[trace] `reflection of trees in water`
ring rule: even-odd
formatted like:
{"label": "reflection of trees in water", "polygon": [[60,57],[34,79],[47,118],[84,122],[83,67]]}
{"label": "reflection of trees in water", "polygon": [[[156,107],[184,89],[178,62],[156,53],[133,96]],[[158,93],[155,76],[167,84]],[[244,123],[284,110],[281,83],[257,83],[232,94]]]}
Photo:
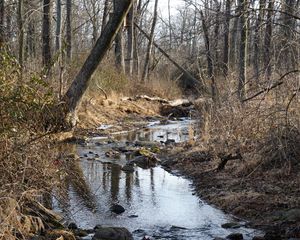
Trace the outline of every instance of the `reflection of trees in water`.
{"label": "reflection of trees in water", "polygon": [[129,173],[126,173],[126,182],[125,191],[127,202],[128,203],[130,203],[132,199],[132,186],[133,178],[133,174]]}
{"label": "reflection of trees in water", "polygon": [[155,187],[154,175],[154,171],[153,168],[150,168],[150,180],[151,194],[151,198],[154,206],[156,206],[157,202],[156,202]]}
{"label": "reflection of trees in water", "polygon": [[80,165],[80,162],[76,161],[69,161],[66,166],[66,170],[67,174],[65,180],[72,188],[75,193],[82,202],[84,206],[91,210],[95,210],[96,208],[96,200],[94,195],[93,195],[89,185],[86,182],[82,169]]}
{"label": "reflection of trees in water", "polygon": [[119,186],[120,182],[121,168],[119,165],[113,164],[111,166],[111,198],[114,203],[118,202]]}

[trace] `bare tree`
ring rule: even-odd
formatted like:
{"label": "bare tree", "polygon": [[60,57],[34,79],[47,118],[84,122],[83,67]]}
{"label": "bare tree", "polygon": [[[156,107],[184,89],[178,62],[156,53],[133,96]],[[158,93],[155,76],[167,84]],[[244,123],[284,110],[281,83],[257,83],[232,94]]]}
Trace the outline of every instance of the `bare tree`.
{"label": "bare tree", "polygon": [[56,0],[56,51],[60,51],[61,47],[61,33],[62,17],[62,7],[61,0]]}
{"label": "bare tree", "polygon": [[224,38],[223,57],[223,61],[222,68],[224,76],[227,77],[228,73],[229,65],[229,51],[230,47],[231,47],[229,43],[230,25],[230,21],[231,17],[230,16],[231,4],[231,0],[226,0],[225,20],[224,23]]}
{"label": "bare tree", "polygon": [[4,0],[0,0],[0,47],[2,47],[4,40],[5,36],[4,29],[4,20],[5,16],[4,18],[5,10],[5,2]]}
{"label": "bare tree", "polygon": [[133,5],[128,13],[127,18],[126,24],[127,30],[127,40],[128,38],[127,45],[127,51],[126,68],[127,74],[131,76],[133,73],[133,62],[134,44],[134,22],[133,24],[134,18],[134,14],[135,4],[133,4]]}
{"label": "bare tree", "polygon": [[51,50],[51,3],[52,5],[51,0],[43,0],[43,9],[42,38],[42,48],[43,66],[46,68],[47,72],[50,70],[51,66],[51,61],[52,57]]}
{"label": "bare tree", "polygon": [[113,41],[121,27],[123,21],[131,6],[132,6],[133,0],[124,0],[119,2],[119,6],[118,8],[103,30],[103,34],[100,36],[81,69],[77,75],[63,98],[66,103],[66,108],[67,113],[75,113],[78,105],[84,93],[88,86],[90,78],[103,58],[110,47]]}
{"label": "bare tree", "polygon": [[153,17],[150,34],[150,40],[147,47],[145,61],[142,78],[142,81],[146,81],[146,78],[147,80],[149,74],[150,58],[152,53],[152,49],[153,45],[154,37],[155,28],[157,20],[157,16],[158,0],[155,0],[154,9]]}
{"label": "bare tree", "polygon": [[254,71],[256,83],[260,82],[259,81],[260,71],[260,44],[261,38],[260,34],[261,32],[260,30],[262,22],[263,14],[263,10],[265,7],[265,0],[260,0],[259,3],[259,10],[258,15],[256,21],[254,37],[254,53],[253,57]]}
{"label": "bare tree", "polygon": [[[115,64],[117,69],[122,72],[125,73],[125,68],[124,49],[124,42],[123,31],[123,27],[122,25],[115,39]],[[117,0],[114,0],[114,13],[118,12],[121,7],[121,2]]]}
{"label": "bare tree", "polygon": [[24,14],[24,0],[18,0],[18,42],[19,46],[18,55],[18,60],[21,67],[21,68],[23,67],[24,59],[24,22],[23,18]]}
{"label": "bare tree", "polygon": [[211,92],[213,101],[216,101],[216,87],[214,73],[214,69],[212,56],[210,46],[210,40],[208,28],[206,23],[204,15],[202,11],[200,11],[202,21],[202,25],[204,37],[205,46],[206,50],[207,66],[208,76],[211,82]]}
{"label": "bare tree", "polygon": [[265,75],[267,80],[269,80],[271,76],[271,69],[272,71],[271,64],[271,49],[272,31],[272,17],[273,3],[274,5],[273,0],[269,0],[268,6],[267,19],[266,27],[265,31],[264,48],[264,59]]}
{"label": "bare tree", "polygon": [[239,64],[239,68],[238,89],[238,96],[241,101],[245,98],[246,90],[246,69],[247,63],[246,65],[247,59],[247,23],[246,19],[247,9],[247,0],[240,0],[241,11],[240,18],[240,47]]}
{"label": "bare tree", "polygon": [[66,0],[66,53],[67,59],[69,62],[72,58],[72,0]]}

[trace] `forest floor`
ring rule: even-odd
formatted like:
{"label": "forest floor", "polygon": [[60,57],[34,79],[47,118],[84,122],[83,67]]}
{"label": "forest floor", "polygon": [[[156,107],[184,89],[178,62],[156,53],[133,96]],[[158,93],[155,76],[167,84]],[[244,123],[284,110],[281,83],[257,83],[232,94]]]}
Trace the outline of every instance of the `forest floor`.
{"label": "forest floor", "polygon": [[[300,164],[296,165],[296,169],[289,174],[285,175],[279,174],[278,169],[271,168],[266,171],[257,170],[245,175],[240,170],[240,166],[245,163],[241,160],[229,161],[224,170],[218,172],[216,169],[221,159],[212,155],[209,150],[204,149],[197,144],[184,143],[166,150],[162,156],[166,160],[165,168],[172,170],[180,170],[182,174],[192,179],[197,193],[202,199],[212,204],[230,214],[249,221],[249,227],[266,230],[267,234],[265,239],[300,238]],[[141,127],[151,120],[164,120],[168,116],[170,111],[175,111],[175,117],[185,117],[186,112],[183,109],[173,108],[166,109],[161,100],[131,99],[126,98],[117,100],[110,100],[102,99],[93,101],[85,102],[79,115],[80,122],[77,128],[88,130],[88,134],[107,134],[113,131],[126,131],[136,127]],[[106,130],[105,125],[111,125],[114,126]]]}

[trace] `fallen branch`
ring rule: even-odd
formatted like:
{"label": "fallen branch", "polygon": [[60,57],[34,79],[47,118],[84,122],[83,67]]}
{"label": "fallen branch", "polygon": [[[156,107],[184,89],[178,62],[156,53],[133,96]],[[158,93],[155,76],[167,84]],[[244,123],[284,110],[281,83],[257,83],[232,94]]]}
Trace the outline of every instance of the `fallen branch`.
{"label": "fallen branch", "polygon": [[219,155],[220,159],[221,157],[221,162],[219,164],[217,168],[217,171],[221,171],[224,170],[225,167],[228,162],[228,161],[233,160],[241,160],[243,159],[241,153],[240,154],[239,152],[234,155],[233,154],[229,154],[224,156],[223,155]]}

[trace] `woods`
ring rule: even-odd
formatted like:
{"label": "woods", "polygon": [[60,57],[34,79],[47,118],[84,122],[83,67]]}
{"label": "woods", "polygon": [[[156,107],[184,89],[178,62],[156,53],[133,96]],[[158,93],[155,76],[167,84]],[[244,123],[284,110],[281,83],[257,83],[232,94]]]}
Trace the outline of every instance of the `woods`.
{"label": "woods", "polygon": [[[0,239],[29,239],[43,235],[44,239],[68,239],[62,234],[46,236],[59,228],[78,239],[82,229],[70,229],[57,221],[58,217],[45,207],[61,204],[54,194],[71,199],[73,195],[69,189],[73,189],[92,214],[105,214],[105,206],[99,210],[84,168],[96,166],[104,172],[92,174],[103,189],[103,195],[111,191],[114,206],[124,199],[117,197],[124,181],[126,202],[134,201],[130,191],[135,188],[133,195],[140,197],[147,195],[138,189],[147,181],[139,181],[143,174],[149,175],[150,189],[157,194],[155,173],[156,169],[165,176],[174,170],[192,179],[199,194],[195,202],[204,199],[229,213],[253,222],[253,228],[268,232],[262,239],[296,239],[300,238],[298,218],[281,217],[281,212],[299,210],[300,133],[300,0],[60,0],[0,0],[0,203]],[[191,230],[167,221],[170,234]],[[268,230],[282,228],[275,238],[269,238]],[[129,222],[139,217],[137,213],[128,214]],[[100,229],[116,234],[115,228]],[[50,222],[45,217],[54,217],[54,223]],[[133,237],[126,228],[126,237]],[[106,152],[94,153],[94,149]],[[222,225],[218,221],[211,226]],[[137,232],[144,238],[146,233]],[[29,206],[39,206],[32,210]],[[91,232],[97,236],[95,228]]]}

